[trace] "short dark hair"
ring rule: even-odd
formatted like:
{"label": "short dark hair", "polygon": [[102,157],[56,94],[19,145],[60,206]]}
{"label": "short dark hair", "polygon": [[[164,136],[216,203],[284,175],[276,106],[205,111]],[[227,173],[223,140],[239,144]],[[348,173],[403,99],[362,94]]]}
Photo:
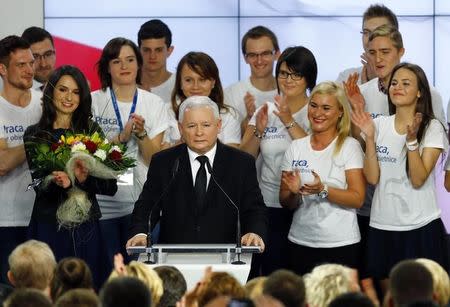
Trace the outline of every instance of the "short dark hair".
{"label": "short dark hair", "polygon": [[276,52],[280,50],[277,37],[276,36],[271,30],[266,27],[260,25],[252,28],[245,33],[243,37],[241,42],[241,46],[242,52],[245,57],[246,53],[246,44],[249,38],[250,39],[258,39],[262,37],[268,37],[271,41]]}
{"label": "short dark hair", "polygon": [[54,46],[54,43],[52,35],[49,32],[42,28],[33,26],[24,30],[22,34],[22,38],[29,42],[30,45],[35,43],[40,42],[48,38],[51,42],[52,46]]}
{"label": "short dark hair", "polygon": [[372,307],[376,306],[373,303],[367,296],[360,292],[348,292],[350,293],[345,293],[338,296],[332,300],[328,306],[331,307],[345,307],[349,306],[356,307]]}
{"label": "short dark hair", "polygon": [[14,291],[4,302],[3,306],[8,307],[53,307],[52,303],[50,300],[43,292],[36,289],[28,288],[19,288]]}
{"label": "short dark hair", "polygon": [[9,66],[10,54],[14,52],[19,49],[29,49],[30,45],[27,41],[20,37],[15,35],[10,35],[0,40],[0,63],[6,65],[4,66]]}
{"label": "short dark hair", "polygon": [[165,23],[158,19],[152,19],[142,24],[138,33],[138,46],[141,47],[141,41],[147,39],[156,39],[165,38],[165,43],[168,49],[172,43],[172,34],[169,28]]}
{"label": "short dark hair", "polygon": [[288,270],[280,269],[270,274],[267,279],[264,283],[263,289],[263,293],[271,296],[283,303],[284,306],[289,307],[295,307],[304,306],[306,297],[305,289],[305,285],[302,277]]}
{"label": "short dark hair", "polygon": [[107,88],[112,86],[111,75],[109,71],[109,62],[119,56],[121,48],[124,46],[128,46],[132,48],[135,54],[138,65],[138,69],[136,79],[136,83],[140,83],[141,70],[143,63],[143,59],[139,49],[134,42],[126,38],[121,37],[117,37],[110,40],[103,49],[102,53],[98,62],[97,63],[97,70],[99,78],[101,82],[102,89],[104,92]]}
{"label": "short dark hair", "polygon": [[154,268],[155,271],[161,279],[163,283],[163,287],[164,291],[159,303],[159,307],[165,307],[176,306],[176,302],[180,300],[185,293],[187,289],[187,285],[184,277],[180,271],[176,267],[170,266],[159,266]]}
{"label": "short dark hair", "polygon": [[291,70],[302,75],[306,79],[307,88],[310,92],[316,86],[317,74],[318,69],[316,60],[312,52],[308,49],[302,46],[298,46],[294,47],[290,47],[284,50],[277,61],[276,70],[275,74],[277,81],[278,92],[280,92],[278,81],[278,76],[280,71],[280,67],[283,62],[286,63],[287,67]]}
{"label": "short dark hair", "polygon": [[98,297],[92,289],[86,289],[81,288],[77,289],[72,289],[68,291],[58,298],[55,303],[55,307],[96,307],[100,306],[100,301]]}
{"label": "short dark hair", "polygon": [[151,296],[149,288],[144,283],[144,282],[134,277],[118,277],[106,282],[100,292],[99,296],[103,307],[120,307],[124,306],[145,307],[151,306]]}
{"label": "short dark hair", "polygon": [[392,299],[396,306],[413,303],[419,301],[427,301],[433,299],[433,280],[430,271],[422,264],[414,260],[403,260],[393,267],[389,276],[389,287]]}
{"label": "short dark hair", "polygon": [[395,27],[398,31],[399,25],[396,14],[391,11],[390,9],[385,6],[381,4],[375,4],[370,6],[369,6],[363,15],[363,22],[364,22],[369,19],[379,17],[383,17],[387,18],[391,26]]}
{"label": "short dark hair", "polygon": [[56,118],[56,110],[53,102],[55,86],[62,77],[66,75],[71,76],[77,84],[79,89],[79,105],[72,115],[72,128],[76,131],[89,131],[92,115],[91,107],[92,103],[89,86],[85,77],[81,71],[77,67],[69,65],[65,65],[56,69],[51,75],[44,89],[42,98],[43,104],[42,116],[38,124],[38,127],[44,130],[53,130],[53,123]]}

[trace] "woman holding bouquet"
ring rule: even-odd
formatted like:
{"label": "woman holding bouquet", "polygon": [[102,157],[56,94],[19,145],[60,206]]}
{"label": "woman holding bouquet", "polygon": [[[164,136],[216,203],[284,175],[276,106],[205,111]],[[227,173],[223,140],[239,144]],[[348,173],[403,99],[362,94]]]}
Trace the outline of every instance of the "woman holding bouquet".
{"label": "woman holding bouquet", "polygon": [[132,211],[141,191],[147,175],[148,166],[153,154],[160,151],[164,133],[168,127],[167,108],[160,97],[144,90],[138,88],[143,60],[137,46],[129,39],[118,37],[110,40],[104,48],[98,63],[98,73],[102,88],[92,93],[92,111],[96,121],[101,127],[111,142],[126,144],[131,155],[137,160],[136,167],[131,169],[119,179],[118,193],[113,197],[99,196],[99,200],[102,216],[100,223],[103,247],[106,252],[105,266],[109,273],[113,268],[113,256],[120,252],[127,259],[125,245],[130,236],[129,232]]}
{"label": "woman holding bouquet", "polygon": [[[98,203],[95,194],[114,195],[117,190],[117,184],[115,179],[103,179],[90,175],[90,171],[84,162],[76,159],[70,177],[64,165],[59,164],[57,159],[44,164],[45,156],[50,156],[51,152],[38,156],[34,155],[40,148],[48,146],[49,151],[56,152],[61,144],[61,140],[70,134],[82,133],[87,135],[97,132],[102,135],[100,127],[91,120],[91,98],[88,84],[84,76],[78,68],[71,66],[61,66],[51,76],[43,93],[43,112],[40,121],[35,125],[29,127],[24,134],[24,141],[28,164],[34,179],[45,177],[51,181],[35,186],[36,196],[29,228],[29,237],[48,243],[58,260],[70,256],[78,257],[86,261],[93,272],[95,282],[98,287],[101,282],[99,268],[102,260],[99,252],[100,240],[99,219],[101,215]],[[64,206],[71,198],[75,189],[80,192],[77,196],[83,195],[87,196],[83,203],[89,203],[89,210],[82,216],[81,223],[67,224],[71,218],[81,216],[77,206]]]}

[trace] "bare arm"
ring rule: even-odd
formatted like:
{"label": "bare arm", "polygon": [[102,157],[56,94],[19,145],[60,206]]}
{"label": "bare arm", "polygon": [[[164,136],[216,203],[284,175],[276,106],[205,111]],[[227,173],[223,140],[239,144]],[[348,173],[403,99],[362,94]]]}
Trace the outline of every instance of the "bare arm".
{"label": "bare arm", "polygon": [[6,139],[0,139],[0,176],[4,176],[24,162],[26,158],[25,153],[24,146],[22,145],[17,146],[9,148],[7,144]]}
{"label": "bare arm", "polygon": [[306,136],[307,134],[295,121],[289,109],[289,107],[286,101],[286,98],[278,95],[275,98],[276,103],[277,111],[273,111],[274,113],[281,121],[287,128],[288,133],[289,133],[292,140],[298,139]]}
{"label": "bare arm", "polygon": [[282,175],[280,187],[279,196],[280,203],[282,207],[290,209],[294,209],[298,208],[301,202],[301,196],[299,192],[301,181],[298,171],[291,171],[293,172],[286,171],[282,171]]}
{"label": "bare arm", "polygon": [[244,135],[241,144],[240,149],[252,155],[256,159],[259,153],[261,140],[264,136],[264,132],[267,125],[268,119],[268,107],[266,103],[258,112],[256,116],[256,121],[255,125],[249,125],[246,127]]}
{"label": "bare arm", "polygon": [[152,157],[153,155],[161,150],[161,145],[163,138],[164,132],[161,132],[161,133],[157,135],[153,138],[146,137],[142,140],[138,140],[138,144],[139,150],[147,166],[148,164],[149,166]]}

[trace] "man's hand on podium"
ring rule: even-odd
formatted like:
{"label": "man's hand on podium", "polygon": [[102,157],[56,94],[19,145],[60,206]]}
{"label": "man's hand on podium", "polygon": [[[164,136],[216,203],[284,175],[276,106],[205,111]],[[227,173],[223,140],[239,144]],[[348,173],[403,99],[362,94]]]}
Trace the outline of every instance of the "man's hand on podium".
{"label": "man's hand on podium", "polygon": [[147,246],[147,235],[145,234],[137,234],[127,241],[126,248],[132,247],[135,246]]}
{"label": "man's hand on podium", "polygon": [[264,242],[260,236],[254,233],[248,233],[241,237],[241,244],[245,246],[258,246],[261,248],[261,252],[263,252],[265,248],[265,246]]}

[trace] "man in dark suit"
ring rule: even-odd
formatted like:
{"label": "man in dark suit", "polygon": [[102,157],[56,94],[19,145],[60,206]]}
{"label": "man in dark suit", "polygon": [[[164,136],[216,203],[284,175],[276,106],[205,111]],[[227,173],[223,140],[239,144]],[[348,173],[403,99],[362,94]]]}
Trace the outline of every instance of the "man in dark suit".
{"label": "man in dark suit", "polygon": [[[149,168],[147,180],[133,210],[132,233],[133,237],[128,241],[127,246],[145,245],[148,228],[148,220],[150,213],[152,220],[151,225],[156,225],[156,220],[160,220],[160,243],[236,243],[236,210],[215,182],[214,178],[240,209],[243,236],[241,240],[243,245],[255,245],[264,248],[264,238],[267,226],[266,210],[256,177],[255,161],[251,156],[234,148],[224,145],[216,139],[221,128],[221,122],[217,105],[207,97],[201,96],[187,98],[181,105],[179,111],[179,127],[184,143],[154,155]],[[212,167],[212,179],[208,171],[208,162]],[[152,208],[156,204],[159,208]],[[158,213],[162,209],[162,216]]]}

